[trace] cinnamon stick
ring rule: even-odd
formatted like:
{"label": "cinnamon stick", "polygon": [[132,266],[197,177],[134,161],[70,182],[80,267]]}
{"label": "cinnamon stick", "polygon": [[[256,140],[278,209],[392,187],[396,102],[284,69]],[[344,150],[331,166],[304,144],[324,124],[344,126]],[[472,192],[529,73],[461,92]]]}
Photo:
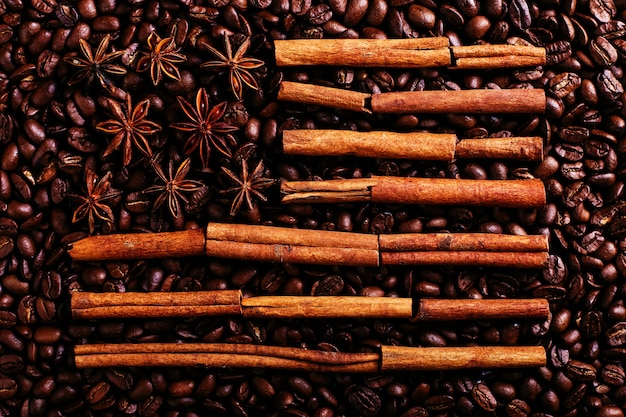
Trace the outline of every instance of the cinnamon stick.
{"label": "cinnamon stick", "polygon": [[465,205],[512,207],[521,208],[540,208],[546,204],[546,196],[543,183],[540,179],[524,180],[505,180],[491,181],[481,180],[401,177],[373,177],[366,179],[343,179],[323,181],[285,181],[281,184],[282,200],[283,204],[309,203],[368,202],[410,204]]}
{"label": "cinnamon stick", "polygon": [[398,234],[378,234],[380,252],[425,251],[487,251],[520,252],[547,252],[549,248],[548,236],[539,235],[512,235],[481,233],[402,233]]}
{"label": "cinnamon stick", "polygon": [[381,346],[381,353],[349,353],[308,350],[296,348],[238,344],[188,343],[183,344],[165,343],[147,343],[143,344],[105,344],[79,345],[75,347],[75,363],[77,368],[157,366],[190,366],[246,368],[264,368],[302,371],[376,373],[382,371],[448,370],[491,368],[539,367],[545,365],[546,357],[544,348],[540,346],[438,347],[416,348],[417,347]]}
{"label": "cinnamon stick", "polygon": [[335,88],[287,81],[283,81],[280,86],[277,96],[278,100],[330,107],[366,113],[372,113],[366,104],[371,96],[370,94]]}
{"label": "cinnamon stick", "polygon": [[549,256],[548,252],[492,252],[470,251],[412,251],[408,252],[381,252],[381,264],[386,265],[422,265],[420,266],[437,265],[472,266],[479,265],[489,267],[526,268],[527,269],[543,269],[548,266]]}
{"label": "cinnamon stick", "polygon": [[546,97],[543,89],[478,89],[474,90],[436,91],[391,92],[371,95],[371,108],[374,113],[544,113],[546,106]]}
{"label": "cinnamon stick", "polygon": [[358,132],[345,130],[315,130],[303,129],[283,131],[283,146],[285,154],[294,154],[314,156],[344,156],[348,155],[362,157],[449,161],[458,158],[486,158],[513,159],[539,161],[543,156],[543,140],[539,137],[524,137],[465,139],[457,143],[457,135],[415,132],[403,133],[384,131]]}
{"label": "cinnamon stick", "polygon": [[450,68],[461,69],[482,69],[505,68],[522,67],[542,65],[546,65],[546,52],[545,48],[526,46],[500,45],[471,45],[467,46],[450,46],[453,64]]}
{"label": "cinnamon stick", "polygon": [[261,296],[242,298],[241,290],[219,290],[213,291],[169,293],[160,292],[140,293],[92,293],[80,291],[73,292],[71,296],[72,316],[77,319],[86,319],[190,317],[225,315],[240,315],[247,318],[376,318],[423,320],[477,320],[484,319],[547,318],[549,314],[549,305],[547,299],[509,299],[505,300],[467,299],[428,299],[414,300],[409,298],[348,296]]}

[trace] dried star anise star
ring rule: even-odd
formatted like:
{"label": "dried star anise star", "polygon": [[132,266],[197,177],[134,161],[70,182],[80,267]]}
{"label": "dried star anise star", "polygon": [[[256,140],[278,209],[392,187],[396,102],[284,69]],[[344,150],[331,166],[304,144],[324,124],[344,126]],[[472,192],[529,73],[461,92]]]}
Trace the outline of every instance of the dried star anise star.
{"label": "dried star anise star", "polygon": [[259,162],[254,170],[250,173],[248,169],[247,161],[245,159],[241,161],[241,176],[237,176],[232,170],[222,166],[222,170],[235,185],[234,187],[222,191],[222,193],[237,193],[232,203],[230,211],[230,215],[235,216],[239,211],[245,199],[249,209],[253,211],[253,204],[252,197],[254,196],[265,202],[267,199],[261,192],[275,183],[274,179],[264,177],[264,166],[263,161]]}
{"label": "dried star anise star", "polygon": [[154,134],[162,129],[157,123],[145,119],[148,113],[150,102],[144,99],[133,108],[131,102],[131,95],[128,93],[125,109],[123,109],[121,104],[111,99],[106,99],[115,118],[97,124],[96,129],[106,133],[115,135],[107,147],[103,155],[106,157],[123,144],[123,164],[128,166],[132,157],[132,144],[136,147],[146,156],[152,156],[152,150],[146,136]]}
{"label": "dried star anise star", "polygon": [[233,56],[230,40],[228,36],[224,36],[224,40],[226,55],[223,54],[208,44],[203,44],[218,60],[205,62],[199,66],[202,68],[225,68],[229,70],[229,81],[233,92],[236,98],[240,100],[242,96],[244,84],[256,90],[260,87],[250,71],[264,66],[264,62],[258,59],[246,57],[244,56],[250,46],[250,38],[245,39]]}
{"label": "dried star anise star", "polygon": [[188,204],[188,200],[183,193],[188,193],[193,192],[203,187],[202,182],[195,180],[185,179],[190,169],[190,159],[188,158],[181,163],[174,174],[173,169],[173,161],[169,160],[169,165],[168,176],[166,176],[162,169],[158,164],[154,164],[153,167],[157,175],[163,184],[154,185],[144,190],[144,193],[149,193],[156,192],[160,193],[156,199],[154,205],[155,209],[159,208],[167,201],[169,210],[175,220],[182,217],[180,200]]}
{"label": "dried star anise star", "polygon": [[181,80],[181,75],[176,65],[186,61],[186,56],[180,53],[180,48],[177,48],[173,37],[162,39],[153,31],[148,38],[147,41],[149,52],[144,52],[137,62],[137,72],[144,72],[150,69],[150,76],[152,81],[155,86],[161,82],[164,74],[170,78],[179,81]]}
{"label": "dried star anise star", "polygon": [[118,196],[122,193],[111,189],[110,179],[112,175],[111,172],[107,172],[102,178],[98,179],[97,175],[90,169],[86,166],[85,171],[87,192],[86,196],[72,195],[70,196],[82,202],[74,212],[72,220],[73,223],[79,222],[87,217],[90,234],[93,233],[96,218],[112,225],[115,220],[112,210],[106,203]]}
{"label": "dried star anise star", "polygon": [[204,88],[200,88],[196,94],[195,103],[195,107],[181,96],[177,97],[180,106],[189,120],[187,121],[174,123],[169,125],[175,129],[191,133],[184,146],[183,154],[188,155],[199,148],[200,157],[204,167],[208,167],[208,161],[211,151],[211,147],[216,149],[227,157],[231,157],[232,153],[225,138],[221,135],[238,129],[221,120],[226,110],[227,103],[223,102],[211,108],[209,102],[208,94]]}
{"label": "dried star anise star", "polygon": [[110,42],[110,35],[107,34],[102,40],[94,53],[90,45],[83,39],[79,40],[80,49],[84,57],[74,56],[64,58],[64,61],[79,68],[77,72],[72,75],[68,82],[70,86],[77,84],[83,80],[87,79],[87,84],[91,84],[94,79],[97,79],[101,86],[110,92],[114,91],[115,87],[107,74],[118,75],[126,74],[126,69],[119,65],[110,63],[115,59],[123,55],[124,51],[119,51],[111,52],[107,54],[106,51]]}

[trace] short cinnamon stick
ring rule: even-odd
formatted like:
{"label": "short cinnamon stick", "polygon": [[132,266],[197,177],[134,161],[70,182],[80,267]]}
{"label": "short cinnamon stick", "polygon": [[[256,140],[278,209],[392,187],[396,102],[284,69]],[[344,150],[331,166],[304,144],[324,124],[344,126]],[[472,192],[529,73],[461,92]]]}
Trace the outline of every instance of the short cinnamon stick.
{"label": "short cinnamon stick", "polygon": [[438,369],[443,370],[482,369],[483,368],[507,368],[540,367],[546,365],[546,352],[542,346],[496,346],[484,347],[480,346],[462,347],[423,348],[419,349],[408,347],[382,345],[381,371],[426,370]]}
{"label": "short cinnamon stick", "polygon": [[80,345],[75,347],[75,363],[77,368],[157,366],[199,366],[223,368],[264,368],[302,371],[376,373],[382,371],[448,370],[494,368],[538,367],[545,365],[546,357],[544,347],[538,346],[438,347],[418,348],[414,347],[382,346],[381,353],[349,353],[307,350],[298,348],[235,344],[188,343],[184,344],[162,343],[148,343],[144,344],[106,344]]}
{"label": "short cinnamon stick", "polygon": [[367,102],[371,96],[370,94],[335,88],[287,81],[283,81],[280,86],[277,96],[279,100],[321,106],[331,107],[359,112],[372,113],[367,106]]}
{"label": "short cinnamon stick", "polygon": [[546,97],[543,89],[477,89],[475,90],[464,90],[446,91],[434,90],[406,92],[393,92],[371,95],[371,108],[374,113],[544,113],[546,106]]}
{"label": "short cinnamon stick", "polygon": [[530,160],[540,161],[543,155],[543,140],[539,137],[521,137],[499,138],[469,139],[462,140],[457,144],[457,135],[416,132],[402,133],[383,131],[359,132],[344,130],[288,130],[283,132],[283,146],[285,154],[294,154],[314,156],[354,156],[376,158],[385,158],[450,161],[456,158],[488,158]]}
{"label": "short cinnamon stick", "polygon": [[425,266],[440,265],[469,266],[481,265],[487,267],[497,267],[535,269],[543,269],[548,266],[549,256],[548,252],[491,252],[469,251],[412,251],[408,252],[381,252],[381,264],[386,265],[418,265]]}
{"label": "short cinnamon stick", "polygon": [[401,177],[375,177],[367,179],[345,179],[322,181],[285,181],[280,185],[283,195],[282,204],[301,203],[336,203],[345,201],[346,194],[351,197],[351,201],[408,204],[467,205],[527,208],[540,208],[546,204],[546,196],[543,182],[537,179],[529,180],[510,180],[488,181],[481,180]]}
{"label": "short cinnamon stick", "polygon": [[414,300],[409,298],[348,296],[260,296],[243,298],[240,290],[220,290],[212,291],[169,293],[160,292],[138,293],[94,293],[79,291],[73,292],[71,296],[72,316],[77,319],[86,319],[190,317],[225,315],[240,315],[246,318],[378,318],[422,320],[469,320],[492,319],[549,318],[549,305],[547,299],[514,299],[500,300],[472,299],[428,299]]}
{"label": "short cinnamon stick", "polygon": [[501,45],[471,45],[467,46],[454,46],[450,47],[452,53],[453,61],[451,68],[460,69],[482,69],[505,68],[522,67],[542,65],[546,65],[546,52],[545,48],[525,46]]}

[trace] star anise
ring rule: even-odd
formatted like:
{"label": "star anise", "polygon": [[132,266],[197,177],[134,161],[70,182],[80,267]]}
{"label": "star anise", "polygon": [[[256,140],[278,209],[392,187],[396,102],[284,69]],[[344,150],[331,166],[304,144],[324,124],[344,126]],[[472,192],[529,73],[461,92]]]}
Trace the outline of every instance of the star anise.
{"label": "star anise", "polygon": [[264,62],[258,59],[246,57],[244,56],[250,46],[250,37],[244,41],[233,55],[229,37],[225,35],[224,40],[226,55],[223,54],[208,44],[203,45],[218,59],[206,62],[200,65],[201,68],[225,68],[229,70],[229,81],[233,92],[238,101],[242,96],[244,84],[257,91],[259,87],[251,71],[263,66]]}
{"label": "star anise", "polygon": [[152,150],[146,136],[154,134],[162,129],[157,123],[145,119],[148,113],[150,102],[144,99],[133,108],[131,102],[131,95],[128,93],[125,108],[124,110],[121,104],[111,99],[106,99],[115,118],[97,124],[96,129],[109,134],[115,135],[107,147],[103,155],[106,157],[123,144],[123,164],[126,165],[130,163],[132,156],[132,144],[136,147],[146,156],[152,156]]}
{"label": "star anise", "polygon": [[102,178],[98,179],[97,175],[90,168],[86,167],[85,171],[87,192],[86,196],[72,195],[70,196],[82,202],[77,209],[74,211],[72,221],[74,223],[78,222],[88,217],[88,222],[90,234],[94,232],[94,226],[96,218],[112,225],[115,220],[112,210],[107,203],[121,194],[120,192],[111,189],[110,179],[112,175],[111,172],[107,172]]}
{"label": "star anise", "polygon": [[222,166],[222,171],[227,175],[230,180],[236,186],[222,191],[222,193],[236,193],[235,197],[232,203],[230,211],[230,215],[235,216],[239,211],[244,201],[246,202],[249,209],[253,210],[253,196],[265,202],[267,199],[261,192],[275,183],[274,179],[264,177],[264,166],[263,161],[259,162],[254,170],[250,173],[248,169],[247,161],[245,159],[241,161],[241,175],[237,176],[232,170]]}
{"label": "star anise", "polygon": [[183,194],[193,192],[203,187],[202,182],[194,180],[186,179],[190,169],[190,159],[188,158],[181,163],[174,174],[173,161],[169,160],[169,166],[168,175],[167,177],[158,163],[153,165],[154,169],[162,184],[154,185],[144,190],[144,193],[149,193],[156,192],[160,193],[155,202],[155,209],[159,208],[167,201],[169,210],[174,219],[180,218],[182,214],[180,200],[188,204],[188,198]]}
{"label": "star anise", "polygon": [[195,102],[195,106],[190,103],[182,97],[177,97],[180,106],[190,121],[174,123],[169,126],[179,130],[192,133],[184,145],[184,154],[188,155],[199,148],[200,157],[204,166],[208,167],[208,161],[212,147],[216,149],[227,157],[231,157],[232,153],[225,138],[221,135],[223,134],[237,130],[237,128],[219,120],[224,116],[227,105],[225,101],[211,108],[209,102],[208,94],[204,88],[200,88],[196,95]]}
{"label": "star anise", "polygon": [[181,77],[180,73],[176,65],[185,61],[187,57],[179,52],[181,48],[176,48],[173,36],[162,39],[153,31],[147,39],[148,48],[148,52],[144,52],[137,62],[137,72],[144,72],[150,69],[150,76],[152,81],[155,86],[161,82],[164,74],[170,78],[180,81]]}
{"label": "star anise", "polygon": [[110,63],[115,59],[123,55],[124,51],[116,51],[106,54],[110,41],[110,35],[106,34],[101,41],[94,53],[90,45],[83,39],[79,40],[80,49],[84,57],[76,56],[65,57],[64,61],[74,66],[78,67],[78,71],[72,75],[67,84],[72,86],[86,79],[88,84],[91,84],[94,79],[97,79],[101,86],[111,93],[115,88],[108,75],[124,75],[127,71],[122,66]]}

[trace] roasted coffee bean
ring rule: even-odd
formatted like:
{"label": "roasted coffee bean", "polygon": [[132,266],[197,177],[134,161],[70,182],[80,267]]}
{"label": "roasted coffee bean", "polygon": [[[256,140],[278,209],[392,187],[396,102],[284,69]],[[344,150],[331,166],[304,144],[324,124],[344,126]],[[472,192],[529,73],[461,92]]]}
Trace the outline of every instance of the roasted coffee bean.
{"label": "roasted coffee bean", "polygon": [[566,367],[566,372],[568,376],[574,380],[579,381],[593,381],[596,376],[596,369],[593,365],[576,360],[570,360]]}
{"label": "roasted coffee bean", "polygon": [[607,329],[606,334],[607,343],[611,346],[615,347],[620,346],[626,344],[626,322],[620,322]]}
{"label": "roasted coffee bean", "polygon": [[351,386],[347,392],[347,399],[351,406],[360,414],[364,416],[374,416],[380,411],[382,403],[380,397],[372,390],[364,386]]}

